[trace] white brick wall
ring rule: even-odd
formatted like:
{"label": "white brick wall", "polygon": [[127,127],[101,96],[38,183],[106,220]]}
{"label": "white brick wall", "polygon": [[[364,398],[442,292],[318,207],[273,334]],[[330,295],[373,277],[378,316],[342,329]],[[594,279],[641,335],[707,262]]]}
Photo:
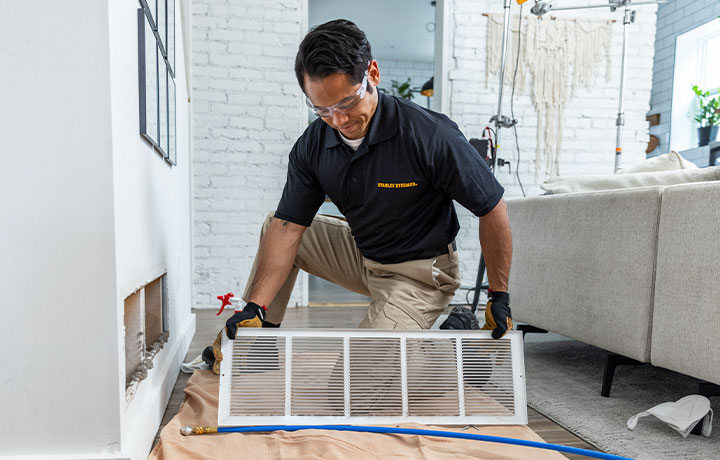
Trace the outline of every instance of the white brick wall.
{"label": "white brick wall", "polygon": [[194,233],[194,307],[218,307],[217,295],[233,290],[238,296],[242,293],[256,252],[260,227],[267,213],[277,205],[285,181],[288,152],[306,125],[307,114],[293,70],[295,53],[306,28],[307,2],[302,0],[193,0],[193,78],[194,132],[193,183]]}
{"label": "white brick wall", "polygon": [[[579,17],[596,20],[605,18],[618,20],[613,24],[612,41],[612,73],[610,82],[605,81],[604,71],[596,77],[593,88],[578,90],[565,111],[565,126],[560,174],[565,176],[596,173],[612,173],[614,166],[615,134],[615,120],[617,116],[622,44],[622,12],[611,13],[608,8],[588,10],[559,11],[552,14],[560,19]],[[498,79],[491,76],[486,89],[485,84],[487,18],[482,13],[502,13],[503,3],[492,0],[454,0],[454,69],[450,73],[451,87],[450,117],[457,122],[466,137],[479,137],[481,132],[497,109]],[[648,140],[648,129],[645,117],[649,108],[655,35],[656,6],[636,6],[637,18],[631,29],[627,80],[625,88],[625,123],[623,164],[633,164],[643,160]],[[527,195],[539,195],[542,191],[534,181],[537,116],[528,93],[515,97],[515,117],[519,120],[518,133],[520,152],[520,177]],[[477,220],[461,206],[457,206],[461,227],[458,239],[464,284],[474,284],[480,254],[477,232]],[[498,179],[506,189],[506,197],[522,196],[515,174],[517,160],[515,139],[512,130],[503,129],[499,157],[512,161],[512,177],[506,167],[497,173]],[[503,115],[510,116],[510,87],[505,86]],[[518,4],[512,2],[513,15],[519,12]],[[524,20],[528,18],[529,8],[524,8]]]}
{"label": "white brick wall", "polygon": [[668,152],[670,130],[675,52],[675,45],[677,36],[720,16],[720,0],[673,0],[659,6],[657,12],[657,30],[655,44],[656,53],[654,59],[653,81],[650,114],[660,114],[660,124],[651,128],[650,132],[659,138],[660,142],[658,148],[652,153],[664,153]]}

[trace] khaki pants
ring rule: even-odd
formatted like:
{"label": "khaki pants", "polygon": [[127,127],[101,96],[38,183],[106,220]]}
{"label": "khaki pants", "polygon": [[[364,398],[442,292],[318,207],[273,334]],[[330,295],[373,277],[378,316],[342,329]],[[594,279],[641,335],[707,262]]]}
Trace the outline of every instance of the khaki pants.
{"label": "khaki pants", "polygon": [[[362,328],[393,329],[429,329],[449,304],[460,283],[458,256],[452,246],[448,246],[448,253],[437,257],[392,264],[384,264],[364,258],[356,246],[347,222],[338,218],[318,214],[304,234],[291,273],[268,308],[266,321],[277,324],[282,322],[299,269],[334,283],[354,292],[369,296],[371,300],[366,317],[358,325]],[[244,301],[248,300],[257,264],[256,259],[243,296]],[[262,226],[261,239],[273,217],[271,212]]]}

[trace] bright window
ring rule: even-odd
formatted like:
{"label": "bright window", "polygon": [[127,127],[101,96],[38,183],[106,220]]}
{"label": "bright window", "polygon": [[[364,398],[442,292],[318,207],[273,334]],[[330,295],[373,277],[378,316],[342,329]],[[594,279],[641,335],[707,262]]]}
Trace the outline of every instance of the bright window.
{"label": "bright window", "polygon": [[704,84],[705,88],[718,90],[720,87],[720,33],[714,36],[705,40],[704,67]]}
{"label": "bright window", "polygon": [[696,147],[698,143],[697,131],[698,125],[693,119],[697,108],[697,101],[692,89],[692,85],[697,85],[702,89],[717,93],[720,88],[720,20],[716,19],[678,36],[676,40],[671,118],[670,149],[680,151]]}

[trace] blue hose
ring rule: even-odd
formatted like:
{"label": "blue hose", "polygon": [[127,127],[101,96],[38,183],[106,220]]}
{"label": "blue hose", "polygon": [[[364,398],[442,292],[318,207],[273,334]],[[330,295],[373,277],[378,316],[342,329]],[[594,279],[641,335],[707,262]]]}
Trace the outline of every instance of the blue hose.
{"label": "blue hose", "polygon": [[458,432],[387,427],[363,426],[328,425],[310,425],[306,426],[290,425],[276,425],[274,426],[232,427],[218,427],[216,432],[246,432],[296,431],[308,429],[316,429],[340,431],[367,432],[376,433],[418,435],[465,439],[516,445],[552,450],[603,459],[618,460],[633,460],[628,458],[584,449],[560,445],[518,439]]}

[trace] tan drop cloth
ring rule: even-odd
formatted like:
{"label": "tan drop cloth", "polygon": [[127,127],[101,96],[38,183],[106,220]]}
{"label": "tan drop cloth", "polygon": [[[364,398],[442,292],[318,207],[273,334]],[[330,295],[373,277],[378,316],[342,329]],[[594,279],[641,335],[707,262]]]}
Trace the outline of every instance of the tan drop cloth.
{"label": "tan drop cloth", "polygon": [[[229,433],[183,437],[179,431],[182,426],[216,426],[217,420],[219,377],[208,370],[196,370],[185,387],[186,398],[178,413],[162,430],[160,440],[150,454],[149,459],[156,460],[213,459],[223,460],[234,459],[254,460],[287,459],[313,460],[318,459],[368,460],[377,459],[455,459],[514,460],[520,459],[549,460],[566,459],[560,453],[542,449],[467,440],[420,436],[341,432],[321,430],[305,430],[298,432],[280,432],[251,434]],[[527,426],[481,426],[479,431],[470,428],[465,432],[538,441],[544,441]],[[403,424],[407,428],[450,430],[448,428],[409,424]]]}

